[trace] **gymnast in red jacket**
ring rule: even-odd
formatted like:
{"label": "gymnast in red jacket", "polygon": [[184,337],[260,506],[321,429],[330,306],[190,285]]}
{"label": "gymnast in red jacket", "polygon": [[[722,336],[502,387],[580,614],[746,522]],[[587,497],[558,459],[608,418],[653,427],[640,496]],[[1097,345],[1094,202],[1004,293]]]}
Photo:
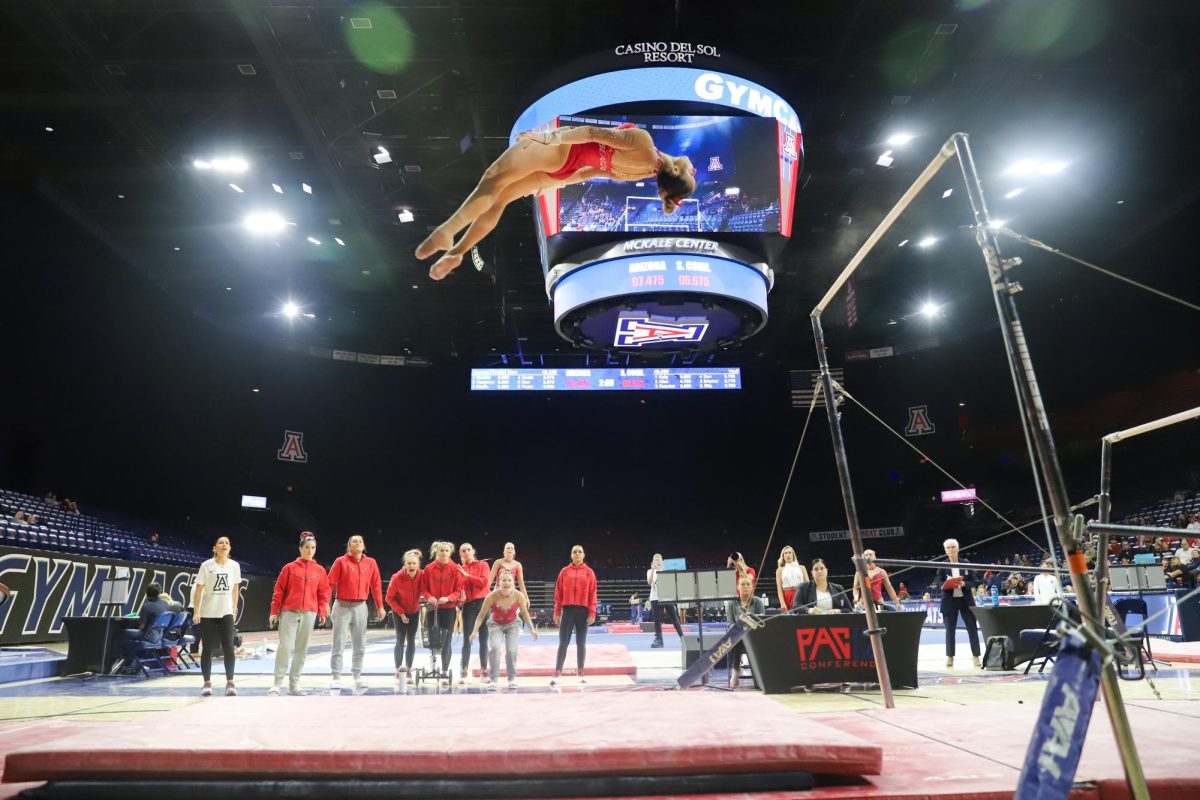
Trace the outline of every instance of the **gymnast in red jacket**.
{"label": "gymnast in red jacket", "polygon": [[[695,169],[688,157],[665,154],[657,149],[650,134],[629,122],[616,128],[592,126],[570,127],[523,133],[485,172],[475,188],[457,211],[429,235],[415,251],[416,258],[424,260],[444,250],[445,254],[433,264],[429,276],[439,281],[457,267],[466,253],[493,230],[507,205],[518,198],[594,178],[637,181],[655,178],[665,214],[674,213],[680,201],[695,190]],[[465,229],[466,233],[455,242],[455,236]]]}

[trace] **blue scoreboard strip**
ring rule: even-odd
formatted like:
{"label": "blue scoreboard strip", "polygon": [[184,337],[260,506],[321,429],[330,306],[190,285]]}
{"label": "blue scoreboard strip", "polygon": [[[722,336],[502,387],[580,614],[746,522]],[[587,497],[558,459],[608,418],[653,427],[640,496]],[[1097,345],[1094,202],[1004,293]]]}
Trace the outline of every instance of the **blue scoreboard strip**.
{"label": "blue scoreboard strip", "polygon": [[725,368],[599,368],[545,369],[531,368],[471,369],[471,391],[623,391],[668,390],[734,390],[742,388],[740,367]]}

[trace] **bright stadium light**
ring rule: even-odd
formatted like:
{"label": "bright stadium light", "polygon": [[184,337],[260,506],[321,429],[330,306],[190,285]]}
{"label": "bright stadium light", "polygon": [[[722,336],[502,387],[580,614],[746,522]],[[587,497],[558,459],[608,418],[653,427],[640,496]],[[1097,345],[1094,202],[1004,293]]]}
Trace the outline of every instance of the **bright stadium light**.
{"label": "bright stadium light", "polygon": [[233,157],[216,158],[211,161],[213,169],[217,171],[231,173],[244,173],[249,167],[248,161],[240,157],[232,156]]}
{"label": "bright stadium light", "polygon": [[907,145],[915,137],[911,134],[906,132],[899,132],[891,136],[886,140],[886,144],[893,146],[901,147]]}
{"label": "bright stadium light", "polygon": [[320,245],[322,241],[312,236],[307,236],[306,238],[308,242],[312,243],[314,245]]}
{"label": "bright stadium light", "polygon": [[1007,225],[1007,220],[991,220],[988,224],[992,230],[999,230]]}
{"label": "bright stadium light", "polygon": [[935,318],[941,308],[936,304],[930,301],[926,301],[919,309],[919,313],[929,319]]}
{"label": "bright stadium light", "polygon": [[1018,187],[1006,193],[1004,196],[1005,199],[1012,199],[1018,196],[1024,192],[1024,187]]}
{"label": "bright stadium light", "polygon": [[1059,174],[1067,168],[1069,162],[1057,160],[1021,159],[1010,165],[1005,174],[1017,176],[1046,176]]}
{"label": "bright stadium light", "polygon": [[917,245],[922,248],[928,248],[935,244],[939,239],[936,237],[930,236],[926,236],[918,241]]}
{"label": "bright stadium light", "polygon": [[254,234],[268,234],[281,232],[287,226],[287,222],[280,216],[273,212],[255,212],[246,216],[243,223],[245,228]]}
{"label": "bright stadium light", "polygon": [[398,218],[401,223],[410,223],[415,221],[415,217],[412,211],[408,209],[403,209],[398,212]]}
{"label": "bright stadium light", "polygon": [[298,305],[291,301],[287,301],[283,306],[281,310],[284,316],[289,319],[294,319],[300,312]]}
{"label": "bright stadium light", "polygon": [[212,164],[209,162],[201,159],[197,159],[193,161],[193,167],[199,170],[207,170],[212,169]]}
{"label": "bright stadium light", "polygon": [[877,165],[884,167],[890,167],[894,160],[892,156],[892,151],[888,150],[879,156],[876,162]]}

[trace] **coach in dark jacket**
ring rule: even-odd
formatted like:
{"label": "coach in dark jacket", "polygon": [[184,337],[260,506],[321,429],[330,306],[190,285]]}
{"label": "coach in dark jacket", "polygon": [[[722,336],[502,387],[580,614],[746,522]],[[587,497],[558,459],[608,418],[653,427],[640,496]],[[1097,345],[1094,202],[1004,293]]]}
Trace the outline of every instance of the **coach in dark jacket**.
{"label": "coach in dark jacket", "polygon": [[839,584],[828,582],[828,569],[822,559],[817,559],[812,562],[810,573],[812,580],[799,584],[793,599],[792,609],[793,613],[808,613],[812,614],[829,613],[835,611],[852,612],[852,605],[848,594]]}
{"label": "coach in dark jacket", "polygon": [[976,622],[972,609],[974,605],[973,592],[977,581],[970,571],[953,565],[958,561],[959,545],[956,539],[947,539],[944,543],[944,549],[950,563],[938,572],[938,581],[942,587],[941,608],[945,628],[946,666],[952,668],[955,652],[957,619],[961,616],[968,635],[974,666],[980,668],[980,648]]}

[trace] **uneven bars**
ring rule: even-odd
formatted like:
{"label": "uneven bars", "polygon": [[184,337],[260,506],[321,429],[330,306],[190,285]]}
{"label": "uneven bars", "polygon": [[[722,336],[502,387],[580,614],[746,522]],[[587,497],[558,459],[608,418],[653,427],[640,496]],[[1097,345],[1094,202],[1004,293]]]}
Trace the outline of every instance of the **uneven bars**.
{"label": "uneven bars", "polygon": [[1111,433],[1103,437],[1103,441],[1114,443],[1181,422],[1200,417],[1200,406],[1185,411],[1124,430]]}
{"label": "uneven bars", "polygon": [[960,132],[952,135],[942,147],[940,151],[888,213],[860,248],[811,313],[812,317],[819,316],[871,250],[887,232],[898,217],[947,161],[956,154],[954,143],[956,139],[966,135]]}

